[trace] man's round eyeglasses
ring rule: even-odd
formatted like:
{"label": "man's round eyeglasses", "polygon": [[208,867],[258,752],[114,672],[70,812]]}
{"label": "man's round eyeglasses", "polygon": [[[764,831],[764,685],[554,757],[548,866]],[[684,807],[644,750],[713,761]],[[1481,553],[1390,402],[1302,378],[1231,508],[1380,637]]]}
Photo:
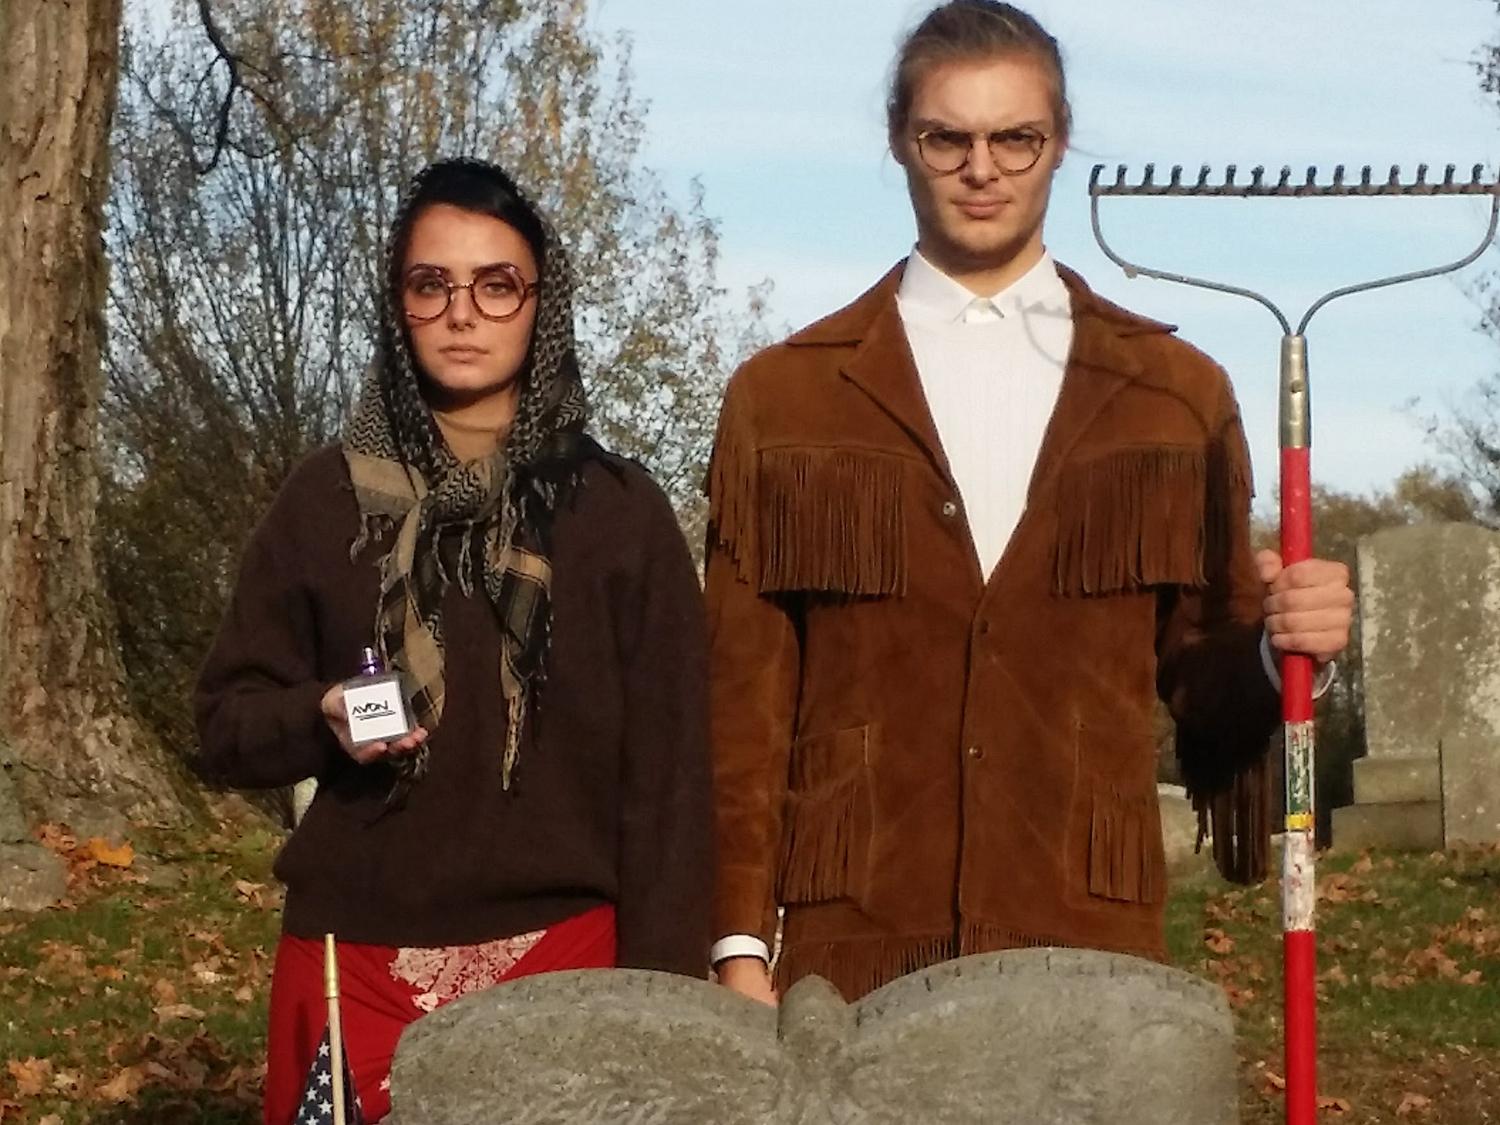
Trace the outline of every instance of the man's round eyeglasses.
{"label": "man's round eyeglasses", "polygon": [[1027,172],[1039,162],[1050,137],[1034,129],[1024,128],[975,133],[943,127],[930,127],[917,132],[915,139],[921,159],[935,174],[946,175],[956,173],[968,164],[977,143],[986,142],[992,163],[1004,175],[1017,175]]}
{"label": "man's round eyeglasses", "polygon": [[457,290],[468,290],[475,310],[484,319],[501,322],[508,321],[519,315],[528,299],[538,291],[538,285],[525,280],[518,267],[510,263],[501,263],[478,271],[469,283],[455,283],[438,269],[422,267],[412,270],[405,279],[401,293],[403,309],[408,319],[419,322],[432,322],[446,313]]}

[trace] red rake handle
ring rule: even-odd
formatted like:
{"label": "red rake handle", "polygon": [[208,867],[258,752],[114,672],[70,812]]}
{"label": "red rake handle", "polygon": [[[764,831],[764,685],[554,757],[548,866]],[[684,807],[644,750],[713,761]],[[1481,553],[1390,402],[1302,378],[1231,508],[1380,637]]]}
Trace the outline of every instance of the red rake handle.
{"label": "red rake handle", "polygon": [[[1283,850],[1284,1009],[1285,1021],[1286,1125],[1317,1125],[1317,1089],[1315,893],[1313,684],[1315,671],[1312,657],[1290,654],[1282,658],[1281,668],[1286,767],[1286,817]],[[1283,446],[1281,456],[1281,530],[1283,563],[1286,567],[1311,558],[1313,529],[1305,354],[1301,339],[1289,337],[1283,352]]]}
{"label": "red rake handle", "polygon": [[[1281,459],[1281,550],[1284,567],[1311,559],[1313,530],[1310,468],[1310,448],[1305,447],[1283,449]],[[1311,657],[1289,653],[1282,659],[1281,670],[1283,686],[1283,720],[1288,723],[1310,722],[1313,718],[1313,690],[1315,667]]]}

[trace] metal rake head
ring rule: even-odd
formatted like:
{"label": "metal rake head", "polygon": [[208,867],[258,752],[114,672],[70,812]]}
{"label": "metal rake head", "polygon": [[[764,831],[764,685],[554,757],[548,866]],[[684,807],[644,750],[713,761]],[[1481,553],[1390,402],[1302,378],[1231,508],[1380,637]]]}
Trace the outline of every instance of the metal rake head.
{"label": "metal rake head", "polygon": [[1264,165],[1253,167],[1249,183],[1237,183],[1237,165],[1227,165],[1221,182],[1211,184],[1212,168],[1203,165],[1195,182],[1184,182],[1182,165],[1173,166],[1167,183],[1155,182],[1155,164],[1146,164],[1140,183],[1127,183],[1128,166],[1119,164],[1114,184],[1101,182],[1106,165],[1094,165],[1090,180],[1090,195],[1096,197],[1299,197],[1493,195],[1500,197],[1500,176],[1487,181],[1482,164],[1474,165],[1470,182],[1456,180],[1456,165],[1447,164],[1442,181],[1428,181],[1428,164],[1419,165],[1414,183],[1402,183],[1400,167],[1393,165],[1385,181],[1376,182],[1370,165],[1363,166],[1357,182],[1347,182],[1345,165],[1336,166],[1331,183],[1319,184],[1317,166],[1309,167],[1302,182],[1294,182],[1291,166],[1284,166],[1275,182],[1268,182]]}

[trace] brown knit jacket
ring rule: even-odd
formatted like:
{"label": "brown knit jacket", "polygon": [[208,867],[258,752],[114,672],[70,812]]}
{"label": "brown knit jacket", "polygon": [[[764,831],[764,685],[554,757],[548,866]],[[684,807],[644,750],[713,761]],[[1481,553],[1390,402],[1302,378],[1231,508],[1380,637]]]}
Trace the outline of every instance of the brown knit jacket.
{"label": "brown knit jacket", "polygon": [[1163,956],[1164,865],[1158,807],[1153,709],[1159,692],[1178,723],[1178,752],[1201,804],[1216,806],[1221,865],[1245,875],[1263,860],[1262,763],[1278,700],[1259,663],[1262,591],[1248,542],[1249,468],[1236,404],[1223,370],[1161,325],[1109,304],[1064,269],[1074,308],[1075,344],[1030,485],[1027,508],[998,566],[985,582],[896,308],[900,265],[860,299],[749,361],[730,382],[710,475],[711,522],[707,571],[718,845],[716,932],[775,935],[777,906],[786,907],[778,984],[817,972],[852,998],[916,967],[959,954],[1046,943]]}

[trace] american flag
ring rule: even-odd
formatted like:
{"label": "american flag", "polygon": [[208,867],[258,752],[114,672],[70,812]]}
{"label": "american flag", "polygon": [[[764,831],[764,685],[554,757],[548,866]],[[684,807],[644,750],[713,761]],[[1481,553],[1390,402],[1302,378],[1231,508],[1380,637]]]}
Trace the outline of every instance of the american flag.
{"label": "american flag", "polygon": [[[325,1030],[305,1085],[303,1097],[292,1125],[334,1125],[332,1093],[333,1072],[332,1052],[329,1032]],[[345,1113],[343,1125],[364,1125],[364,1118],[347,1057],[340,1059],[344,1075]]]}

